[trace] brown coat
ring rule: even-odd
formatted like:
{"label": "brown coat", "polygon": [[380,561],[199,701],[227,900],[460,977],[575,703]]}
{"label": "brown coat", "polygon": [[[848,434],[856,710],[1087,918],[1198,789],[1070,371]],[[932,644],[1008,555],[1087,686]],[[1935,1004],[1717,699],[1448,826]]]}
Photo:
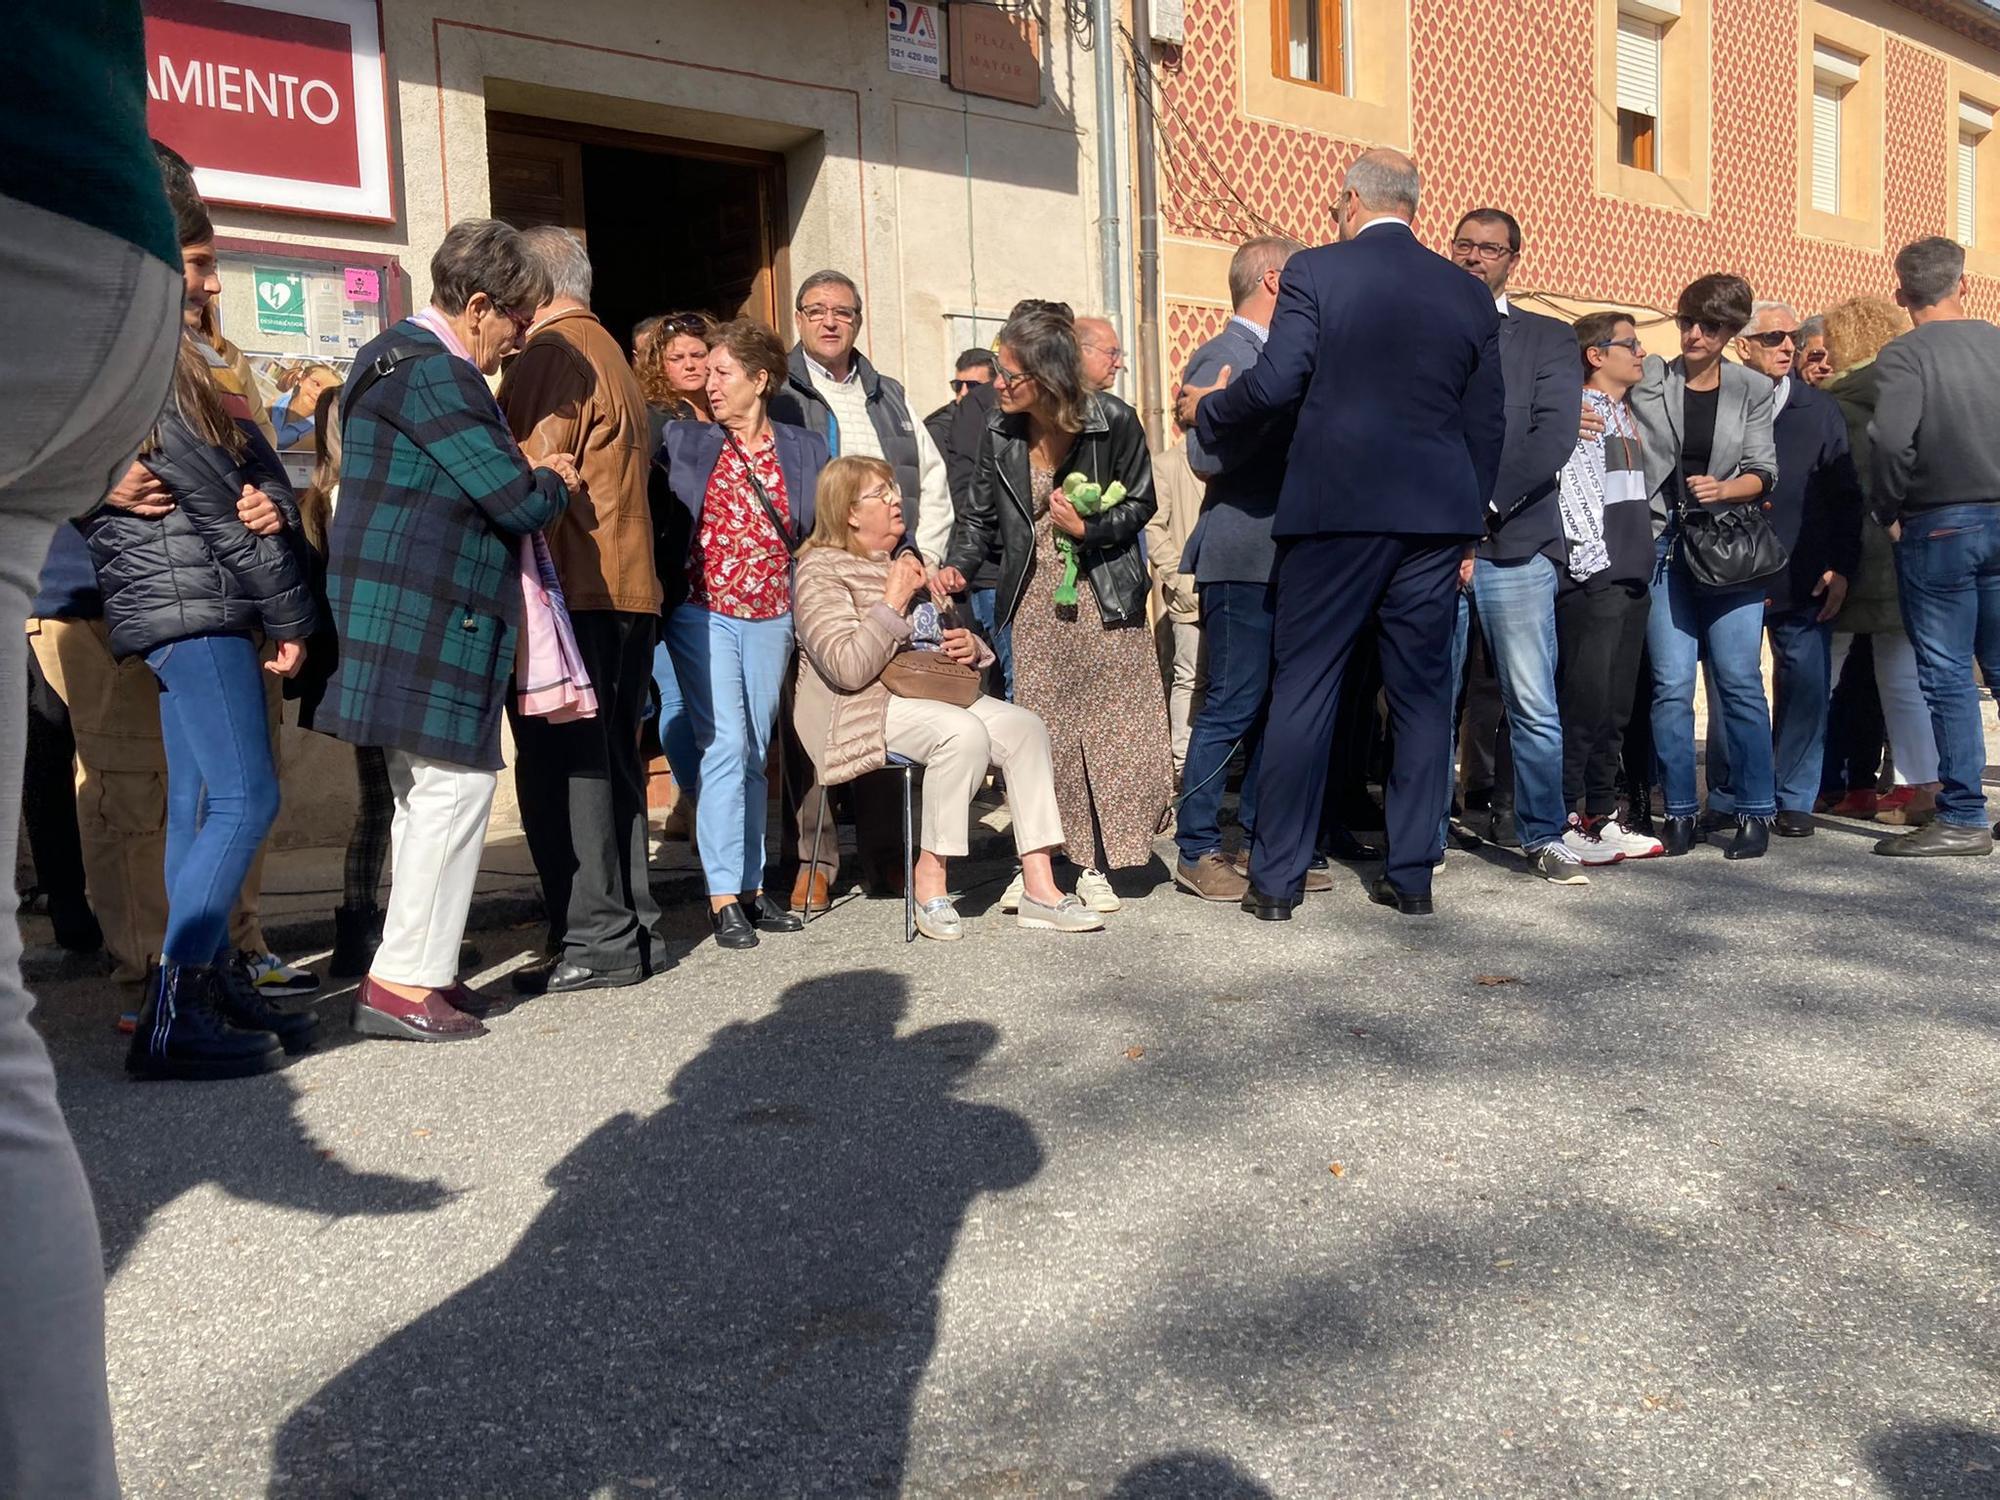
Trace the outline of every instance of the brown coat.
{"label": "brown coat", "polygon": [[541,323],[507,373],[499,398],[511,429],[532,464],[563,452],[574,456],[587,489],[546,532],[568,608],[657,614],[663,597],[654,559],[654,530],[648,498],[651,428],[646,402],[620,347],[591,312],[577,307],[557,312]]}
{"label": "brown coat", "polygon": [[794,584],[793,624],[799,648],[794,716],[795,728],[824,785],[839,785],[887,765],[886,718],[889,694],[879,679],[884,666],[908,642],[912,626],[882,600],[890,559],[881,553],[867,558],[835,547],[815,546],[799,555]]}
{"label": "brown coat", "polygon": [[1173,443],[1154,465],[1155,494],[1159,505],[1145,532],[1149,567],[1164,611],[1176,622],[1195,623],[1200,617],[1194,576],[1181,570],[1182,552],[1200,516],[1207,483],[1190,468],[1184,440]]}

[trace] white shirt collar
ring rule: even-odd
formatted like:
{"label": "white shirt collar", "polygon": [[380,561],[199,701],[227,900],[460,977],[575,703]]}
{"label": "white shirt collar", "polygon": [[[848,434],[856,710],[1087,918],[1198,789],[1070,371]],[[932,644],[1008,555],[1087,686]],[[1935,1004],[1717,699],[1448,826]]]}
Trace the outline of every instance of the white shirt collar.
{"label": "white shirt collar", "polygon": [[1260,343],[1267,343],[1269,338],[1269,330],[1267,326],[1256,322],[1240,314],[1232,314],[1231,321],[1242,325],[1253,332],[1257,337]]}
{"label": "white shirt collar", "polygon": [[1396,215],[1379,215],[1365,222],[1356,232],[1356,236],[1382,225],[1393,225],[1413,233],[1412,227],[1408,221]]}
{"label": "white shirt collar", "polygon": [[823,377],[828,384],[841,385],[851,383],[858,377],[858,361],[850,357],[850,371],[845,379],[837,376],[810,354],[806,354],[805,358],[809,368],[809,374],[816,379]]}
{"label": "white shirt collar", "polygon": [[1774,418],[1782,411],[1787,403],[1792,387],[1792,377],[1788,375],[1775,382],[1773,413]]}
{"label": "white shirt collar", "polygon": [[1494,297],[1496,309],[1502,317],[1511,316],[1511,305],[1506,294],[1502,292]]}

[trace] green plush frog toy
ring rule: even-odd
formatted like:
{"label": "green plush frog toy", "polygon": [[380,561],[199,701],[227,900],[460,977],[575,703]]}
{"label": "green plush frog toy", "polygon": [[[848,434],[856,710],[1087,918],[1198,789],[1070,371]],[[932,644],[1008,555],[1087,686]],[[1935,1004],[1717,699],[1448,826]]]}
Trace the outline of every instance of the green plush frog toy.
{"label": "green plush frog toy", "polygon": [[[1121,481],[1114,481],[1107,489],[1091,481],[1082,472],[1072,472],[1062,481],[1062,492],[1080,516],[1088,518],[1100,515],[1123,500],[1127,492]],[[1055,589],[1053,601],[1058,607],[1074,607],[1078,602],[1078,584],[1080,557],[1077,539],[1058,529],[1054,535],[1056,547],[1064,565],[1063,574]]]}

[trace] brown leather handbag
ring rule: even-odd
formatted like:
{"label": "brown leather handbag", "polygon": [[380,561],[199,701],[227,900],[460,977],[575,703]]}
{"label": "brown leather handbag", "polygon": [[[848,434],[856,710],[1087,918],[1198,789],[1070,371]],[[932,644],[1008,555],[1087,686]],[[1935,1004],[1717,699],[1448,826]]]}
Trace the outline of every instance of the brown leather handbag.
{"label": "brown leather handbag", "polygon": [[881,672],[879,680],[891,694],[902,698],[940,702],[968,709],[981,695],[982,676],[978,670],[952,660],[939,650],[905,649],[893,656]]}

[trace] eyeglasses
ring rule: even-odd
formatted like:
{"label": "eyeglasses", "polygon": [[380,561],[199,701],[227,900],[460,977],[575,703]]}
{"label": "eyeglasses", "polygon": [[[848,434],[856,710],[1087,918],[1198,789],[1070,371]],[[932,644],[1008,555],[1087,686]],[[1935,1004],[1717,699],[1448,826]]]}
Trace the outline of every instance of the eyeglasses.
{"label": "eyeglasses", "polygon": [[1722,339],[1737,331],[1732,327],[1708,320],[1681,315],[1674,319],[1677,328],[1684,335],[1697,327],[1705,336],[1716,339]]}
{"label": "eyeglasses", "polygon": [[1797,330],[1774,330],[1753,334],[1743,335],[1747,340],[1768,349],[1777,349],[1789,343],[1796,347],[1797,343]]}
{"label": "eyeglasses", "polygon": [[1504,243],[1478,242],[1463,237],[1452,240],[1450,248],[1456,256],[1475,256],[1487,260],[1496,260],[1506,255],[1515,253],[1510,245]]}
{"label": "eyeglasses", "polygon": [[948,383],[955,394],[962,395],[969,390],[974,387],[988,383],[986,380],[974,378],[955,378]]}
{"label": "eyeglasses", "polygon": [[1027,374],[1010,370],[1005,365],[997,365],[993,383],[1000,386],[1009,386],[1032,381],[1033,377]]}
{"label": "eyeglasses", "polygon": [[1591,347],[1599,349],[1622,348],[1636,355],[1641,355],[1643,351],[1640,339],[1635,336],[1621,339],[1609,339],[1596,342]]}
{"label": "eyeglasses", "polygon": [[1121,347],[1117,345],[1108,346],[1087,342],[1080,342],[1079,347],[1101,354],[1110,360],[1114,366],[1124,362],[1125,354]]}
{"label": "eyeglasses", "polygon": [[798,307],[797,311],[806,321],[813,324],[836,323],[844,325],[853,323],[859,318],[859,308],[851,306],[840,306],[824,304],[815,304]]}
{"label": "eyeglasses", "polygon": [[900,488],[893,484],[889,484],[862,491],[857,497],[857,502],[884,501],[891,509],[900,509],[902,501]]}

